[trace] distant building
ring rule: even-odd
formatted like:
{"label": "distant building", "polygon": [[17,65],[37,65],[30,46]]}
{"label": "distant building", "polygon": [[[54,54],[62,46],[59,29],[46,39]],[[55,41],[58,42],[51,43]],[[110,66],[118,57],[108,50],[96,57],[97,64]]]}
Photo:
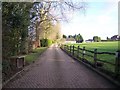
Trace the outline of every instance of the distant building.
{"label": "distant building", "polygon": [[119,35],[115,35],[111,37],[111,40],[120,40],[120,36]]}
{"label": "distant building", "polygon": [[95,40],[91,39],[89,39],[84,42],[93,42]]}
{"label": "distant building", "polygon": [[66,38],[65,44],[66,43],[76,43],[76,40],[73,38]]}

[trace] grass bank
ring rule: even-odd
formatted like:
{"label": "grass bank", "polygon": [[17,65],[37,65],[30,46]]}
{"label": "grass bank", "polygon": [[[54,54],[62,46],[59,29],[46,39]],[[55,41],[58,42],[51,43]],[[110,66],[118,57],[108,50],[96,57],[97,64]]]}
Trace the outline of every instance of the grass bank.
{"label": "grass bank", "polygon": [[35,61],[36,59],[37,61],[37,59],[41,53],[45,51],[47,48],[48,47],[42,47],[38,48],[37,47],[34,51],[33,49],[33,52],[28,54],[28,55],[25,56],[25,61],[29,64]]}

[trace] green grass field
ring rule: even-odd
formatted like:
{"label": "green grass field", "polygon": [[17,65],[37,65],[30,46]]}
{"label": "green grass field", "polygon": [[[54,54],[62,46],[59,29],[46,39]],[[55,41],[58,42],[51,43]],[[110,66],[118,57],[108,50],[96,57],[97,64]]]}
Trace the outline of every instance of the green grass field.
{"label": "green grass field", "polygon": [[[118,41],[114,41],[112,42],[100,42],[86,43],[75,44],[73,45],[78,46],[78,44],[81,48],[86,47],[86,49],[90,50],[94,50],[96,48],[98,51],[103,52],[107,52],[105,51],[110,52],[116,52],[118,49]],[[72,45],[74,44],[70,44],[68,45]],[[120,42],[119,41],[119,43],[120,43]]]}
{"label": "green grass field", "polygon": [[[119,42],[117,41],[113,41],[109,42],[96,42],[88,43],[84,43],[76,44],[78,43],[74,44],[66,44],[69,45],[74,45],[75,47],[80,46],[80,48],[86,47],[84,48],[88,50],[94,51],[94,49],[97,49],[97,52],[108,52],[117,53],[115,52],[119,49],[120,51],[120,48],[118,44],[120,43],[120,40]],[[103,61],[105,61],[115,64],[116,58],[116,56],[115,55],[103,54],[99,54],[98,53],[97,58]],[[114,73],[115,71],[115,66],[113,65],[107,64],[109,63],[104,63],[103,67],[101,68],[105,68],[104,69]],[[85,59],[87,59],[90,63],[94,63],[94,59],[93,58],[86,55],[85,54]],[[94,56],[94,54],[89,52],[87,52],[85,53],[93,56]],[[82,57],[82,55],[79,56]],[[80,51],[82,52],[81,49]]]}
{"label": "green grass field", "polygon": [[32,51],[35,53],[31,53],[25,56],[25,61],[28,63],[30,63],[36,60],[37,60],[37,59],[41,53],[47,49],[47,47],[39,47],[41,48],[36,48],[36,49]]}

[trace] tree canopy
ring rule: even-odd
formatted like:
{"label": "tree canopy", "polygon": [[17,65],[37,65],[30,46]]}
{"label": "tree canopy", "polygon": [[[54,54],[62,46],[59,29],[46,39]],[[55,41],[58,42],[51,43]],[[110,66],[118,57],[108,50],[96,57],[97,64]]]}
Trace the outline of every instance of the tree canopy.
{"label": "tree canopy", "polygon": [[[32,47],[32,41],[38,41],[40,46],[40,39],[43,38],[51,39],[55,40],[61,38],[60,31],[60,22],[63,21],[68,21],[68,14],[76,10],[83,10],[85,7],[85,3],[83,2],[74,2],[71,0],[63,0],[55,1],[43,0],[40,2],[2,2],[2,28],[3,30],[2,35],[3,43],[2,41],[3,52],[3,56],[5,57],[22,54],[23,53],[28,53],[29,51]],[[9,48],[8,46],[9,44]]]}
{"label": "tree canopy", "polygon": [[93,38],[94,42],[100,42],[101,40],[101,38],[97,36],[94,36]]}
{"label": "tree canopy", "polygon": [[30,9],[32,4],[30,3],[23,3],[17,2],[19,3],[8,2],[10,3],[5,2],[3,3],[2,4],[2,35],[3,43],[2,41],[3,45],[2,43],[3,51],[3,55],[7,56],[16,55],[20,53],[21,52],[27,52],[23,50],[27,49],[26,44],[26,42],[28,34],[26,33],[28,33],[27,29],[28,31],[29,19],[30,21],[29,14],[29,9]]}
{"label": "tree canopy", "polygon": [[74,34],[76,35],[68,35],[68,38],[74,38],[76,41],[76,43],[82,43],[84,40],[81,34],[79,33],[78,35]]}

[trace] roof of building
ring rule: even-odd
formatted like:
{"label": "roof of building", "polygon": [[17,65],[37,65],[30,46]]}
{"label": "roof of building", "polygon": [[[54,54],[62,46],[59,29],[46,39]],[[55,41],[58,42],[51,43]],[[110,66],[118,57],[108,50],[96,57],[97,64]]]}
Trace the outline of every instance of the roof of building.
{"label": "roof of building", "polygon": [[93,39],[87,39],[89,40],[85,40],[88,41],[93,41]]}
{"label": "roof of building", "polygon": [[66,41],[75,41],[75,39],[73,38],[66,38]]}

